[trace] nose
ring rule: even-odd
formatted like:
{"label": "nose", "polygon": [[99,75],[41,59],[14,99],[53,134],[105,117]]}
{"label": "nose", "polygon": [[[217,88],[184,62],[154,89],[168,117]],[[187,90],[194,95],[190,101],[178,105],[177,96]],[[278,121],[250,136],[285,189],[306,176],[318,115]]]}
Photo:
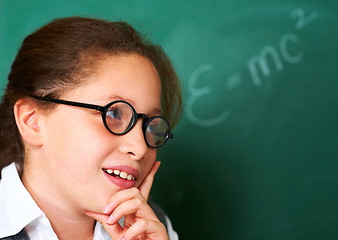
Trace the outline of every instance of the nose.
{"label": "nose", "polygon": [[148,147],[145,141],[142,127],[143,119],[139,119],[135,125],[127,134],[120,136],[118,137],[120,137],[122,141],[120,147],[121,152],[130,155],[133,159],[138,160],[142,159],[145,155],[148,150]]}

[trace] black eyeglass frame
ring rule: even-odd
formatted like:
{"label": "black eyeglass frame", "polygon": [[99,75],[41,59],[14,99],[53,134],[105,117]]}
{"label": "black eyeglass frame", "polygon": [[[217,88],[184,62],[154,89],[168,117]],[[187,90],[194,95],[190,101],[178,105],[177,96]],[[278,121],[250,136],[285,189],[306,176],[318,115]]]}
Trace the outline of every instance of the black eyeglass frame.
{"label": "black eyeglass frame", "polygon": [[[97,105],[77,102],[59,99],[50,98],[35,96],[30,96],[38,100],[46,101],[55,103],[83,108],[95,110],[101,113],[103,123],[106,129],[110,132],[115,135],[123,135],[127,133],[134,127],[136,123],[140,118],[144,118],[144,121],[142,125],[144,139],[147,145],[152,148],[158,148],[162,146],[166,143],[168,139],[173,139],[174,135],[171,131],[169,122],[164,117],[160,116],[149,117],[143,113],[137,113],[133,106],[128,102],[121,100],[113,101],[104,106]],[[128,105],[132,110],[133,115],[132,120],[133,120],[128,126],[126,130],[122,133],[116,133],[111,130],[108,126],[106,120],[106,116],[109,109],[112,105],[118,103],[124,103]],[[163,120],[167,123],[168,127],[168,131],[164,138],[163,142],[157,146],[153,146],[148,143],[146,136],[146,128],[151,120],[159,118]]]}

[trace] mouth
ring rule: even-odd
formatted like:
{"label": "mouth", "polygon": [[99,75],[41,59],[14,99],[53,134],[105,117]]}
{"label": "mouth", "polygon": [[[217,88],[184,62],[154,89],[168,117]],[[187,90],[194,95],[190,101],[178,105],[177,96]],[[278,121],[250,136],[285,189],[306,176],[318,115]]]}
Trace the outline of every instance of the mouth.
{"label": "mouth", "polygon": [[125,189],[135,187],[137,181],[140,174],[138,170],[132,167],[125,165],[121,165],[117,166],[106,166],[102,168],[102,170],[104,174],[111,183],[120,188]]}
{"label": "mouth", "polygon": [[136,180],[136,177],[132,174],[128,174],[127,172],[116,169],[103,169],[104,172],[111,176],[119,178],[126,180],[133,181],[131,180]]}

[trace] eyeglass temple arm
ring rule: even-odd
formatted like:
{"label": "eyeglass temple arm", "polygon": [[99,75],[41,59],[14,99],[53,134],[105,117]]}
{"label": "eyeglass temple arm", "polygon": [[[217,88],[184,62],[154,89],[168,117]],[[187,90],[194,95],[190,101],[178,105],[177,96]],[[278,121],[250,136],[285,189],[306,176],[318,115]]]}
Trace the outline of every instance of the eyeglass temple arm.
{"label": "eyeglass temple arm", "polygon": [[102,112],[106,109],[102,106],[90,104],[76,102],[64,100],[59,99],[47,98],[35,96],[31,96],[34,98],[39,100],[52,102],[60,104],[73,106],[90,109],[96,110]]}

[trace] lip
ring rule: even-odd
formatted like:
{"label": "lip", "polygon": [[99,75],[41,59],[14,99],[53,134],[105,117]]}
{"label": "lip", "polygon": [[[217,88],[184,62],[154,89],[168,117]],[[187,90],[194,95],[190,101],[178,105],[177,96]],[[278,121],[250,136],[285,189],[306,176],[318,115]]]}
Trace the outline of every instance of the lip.
{"label": "lip", "polygon": [[[111,166],[109,167],[103,167],[102,170],[104,174],[112,183],[121,188],[125,189],[134,187],[137,179],[139,177],[139,171],[131,167],[127,166]],[[136,180],[131,180],[123,179],[118,177],[112,176],[104,171],[108,169],[117,170],[126,172],[128,175],[131,174],[136,178]]]}

